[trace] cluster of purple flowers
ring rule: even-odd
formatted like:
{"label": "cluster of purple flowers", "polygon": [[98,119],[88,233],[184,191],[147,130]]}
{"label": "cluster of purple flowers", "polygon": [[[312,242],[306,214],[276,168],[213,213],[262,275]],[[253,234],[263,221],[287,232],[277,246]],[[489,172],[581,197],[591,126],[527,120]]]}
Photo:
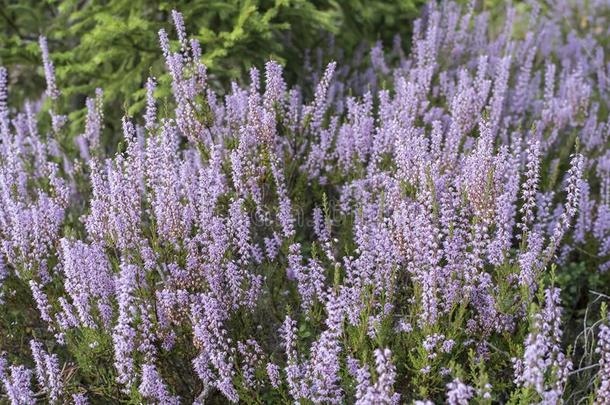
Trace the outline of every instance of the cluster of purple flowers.
{"label": "cluster of purple flowers", "polygon": [[[179,41],[173,43],[165,30],[158,32],[174,98],[161,110],[155,97],[157,80],[151,77],[145,84],[147,103],[141,126],[134,117],[123,118],[121,150],[107,157],[100,141],[104,124],[102,90],[89,100],[84,132],[73,141],[61,136],[67,118],[51,110],[52,131],[41,135],[33,104],[18,113],[8,108],[7,71],[0,68],[0,301],[18,284],[36,308],[38,332],[62,355],[49,353],[39,338],[30,340],[34,371],[0,357],[1,392],[14,404],[28,404],[43,396],[53,403],[87,403],[87,398],[112,392],[113,398],[160,404],[199,403],[216,396],[231,402],[289,402],[387,404],[441,400],[454,405],[522,397],[547,404],[561,403],[573,366],[563,338],[560,288],[548,285],[551,265],[560,268],[583,251],[595,259],[587,262],[603,277],[610,268],[610,63],[608,57],[610,3],[599,0],[580,10],[563,0],[550,10],[531,0],[529,17],[509,6],[502,31],[492,35],[491,14],[450,2],[430,3],[414,26],[411,55],[404,55],[399,44],[387,54],[378,42],[363,67],[330,62],[317,77],[312,101],[304,89],[286,84],[280,63],[269,61],[262,72],[253,67],[248,87],[233,84],[225,95],[212,91],[198,41],[189,39],[180,12],[171,12]],[[609,332],[603,324],[598,337],[599,384],[590,393],[601,404],[609,397]],[[101,379],[114,389],[88,390],[92,377],[78,377],[80,360],[110,364]],[[60,97],[45,38],[40,39],[49,99]],[[467,378],[484,365],[495,380]],[[96,337],[89,347],[107,344],[108,350],[84,350],[79,342]],[[312,219],[312,227],[297,221],[297,209]],[[62,371],[62,363],[77,370],[70,381]],[[34,375],[42,391],[34,395],[31,386]]]}

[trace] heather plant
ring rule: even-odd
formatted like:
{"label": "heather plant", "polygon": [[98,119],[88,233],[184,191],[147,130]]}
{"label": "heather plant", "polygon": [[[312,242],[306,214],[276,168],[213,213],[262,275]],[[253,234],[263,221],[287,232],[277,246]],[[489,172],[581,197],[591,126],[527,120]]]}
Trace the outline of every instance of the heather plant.
{"label": "heather plant", "polygon": [[182,14],[172,10],[173,31],[158,31],[160,50],[171,85],[171,99],[158,98],[158,78],[150,77],[143,87],[145,106],[142,116],[123,116],[116,154],[101,148],[105,108],[101,89],[90,94],[82,136],[67,137],[70,119],[60,107],[61,86],[43,36],[40,40],[52,127],[41,132],[39,104],[27,103],[22,111],[8,108],[7,70],[0,68],[0,229],[1,249],[0,378],[3,396],[11,403],[297,403],[422,404],[607,402],[609,351],[608,316],[610,249],[610,169],[607,41],[610,6],[605,0],[574,5],[563,1],[548,10],[533,2],[529,14],[507,8],[501,31],[488,26],[490,14],[471,3],[465,7],[452,2],[430,3],[416,22],[410,54],[399,45],[386,52],[380,42],[359,58],[331,62],[312,74],[310,90],[286,81],[281,64],[272,60],[249,71],[248,86],[234,82],[223,92],[214,91],[198,40],[188,37]]}

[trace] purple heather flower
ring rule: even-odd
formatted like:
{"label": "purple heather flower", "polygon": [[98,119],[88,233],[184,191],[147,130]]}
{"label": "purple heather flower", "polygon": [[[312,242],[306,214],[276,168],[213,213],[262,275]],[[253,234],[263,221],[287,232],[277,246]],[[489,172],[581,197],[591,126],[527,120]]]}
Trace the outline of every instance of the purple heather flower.
{"label": "purple heather flower", "polygon": [[291,239],[295,234],[294,224],[295,220],[292,212],[292,205],[287,191],[282,167],[280,165],[279,160],[276,156],[271,156],[271,166],[273,175],[276,183],[276,187],[279,203],[278,221],[279,220],[284,238]]}
{"label": "purple heather flower", "polygon": [[384,58],[383,46],[381,41],[377,41],[372,49],[370,53],[371,57],[371,63],[374,69],[382,74],[387,75],[390,71],[389,67],[388,67]]}
{"label": "purple heather flower", "polygon": [[33,280],[30,280],[29,283],[33,298],[36,304],[42,320],[43,320],[49,324],[49,327],[51,327],[52,319],[50,312],[52,308],[49,303],[47,295],[43,291],[41,286]]}
{"label": "purple heather flower", "polygon": [[497,65],[495,79],[489,106],[490,112],[491,131],[494,133],[498,130],[501,123],[502,114],[504,113],[505,100],[508,87],[508,82],[510,73],[511,57],[509,56],[504,56]]}
{"label": "purple heather flower", "polygon": [[120,272],[116,284],[118,307],[118,318],[112,334],[114,346],[115,367],[117,371],[117,381],[127,387],[131,386],[135,381],[135,369],[133,353],[136,351],[136,331],[133,326],[134,319],[136,310],[134,292],[138,283],[138,270],[135,265],[125,264],[120,265]]}
{"label": "purple heather flower", "polygon": [[313,343],[311,350],[311,357],[307,372],[308,377],[311,379],[310,386],[310,399],[316,402],[341,403],[343,399],[343,391],[340,386],[340,362],[342,326],[344,317],[344,311],[343,304],[337,295],[330,294],[326,305],[327,317],[326,323],[327,329],[322,332],[318,340]]}
{"label": "purple heather flower", "polygon": [[262,348],[259,345],[254,339],[249,339],[244,342],[238,342],[237,348],[239,353],[242,357],[242,361],[240,367],[245,386],[249,388],[256,388],[260,387],[260,383],[256,378],[256,370],[262,366],[263,354]]}
{"label": "purple heather flower", "polygon": [[595,395],[597,404],[602,405],[610,396],[610,328],[607,324],[602,324],[599,329],[597,345],[595,350],[600,356],[599,363],[599,370],[598,374],[599,378],[599,383]]}
{"label": "purple heather flower", "polygon": [[[65,287],[72,300],[82,324],[89,327],[93,327],[95,323],[92,316],[91,307],[95,304],[100,314],[102,323],[105,327],[109,327],[113,316],[112,307],[112,300],[115,292],[114,279],[106,256],[100,245],[88,245],[78,241],[70,241],[62,238],[61,242],[62,250],[62,268],[66,277],[65,282]],[[86,272],[82,271],[86,267]]]}
{"label": "purple heather flower", "polygon": [[154,77],[148,77],[145,87],[146,89],[146,109],[144,118],[145,122],[145,128],[149,131],[153,131],[156,127],[156,115],[157,111],[154,97],[154,93],[156,86],[156,82]]}
{"label": "purple heather flower", "polygon": [[271,363],[267,363],[266,368],[267,373],[271,386],[276,389],[281,385],[280,368],[275,364]]}
{"label": "purple heather flower", "polygon": [[356,394],[357,404],[368,404],[372,403],[389,404],[398,404],[400,400],[400,395],[394,392],[393,386],[396,378],[396,371],[394,366],[391,361],[391,351],[388,349],[382,350],[376,349],[374,353],[376,366],[377,380],[373,385],[370,381],[370,375],[366,369],[360,369],[357,377],[358,385]]}
{"label": "purple heather flower", "polygon": [[178,404],[180,403],[179,398],[170,394],[163,380],[159,374],[154,364],[144,364],[142,367],[142,379],[138,389],[141,395],[148,400],[158,404],[167,405]]}
{"label": "purple heather flower", "polygon": [[0,379],[10,402],[13,405],[34,405],[36,402],[34,393],[31,389],[31,385],[32,371],[21,365],[17,366],[12,365],[8,367],[8,371],[7,373],[6,361],[4,357],[0,357]]}
{"label": "purple heather flower", "polygon": [[311,129],[314,132],[322,128],[322,123],[328,104],[328,94],[331,81],[337,66],[336,62],[330,62],[328,65],[321,80],[318,84],[316,88],[313,105],[309,108],[312,115]]}
{"label": "purple heather flower", "polygon": [[[199,294],[191,305],[191,315],[193,319],[193,335],[194,343],[202,349],[197,358],[193,361],[194,369],[203,382],[215,386],[230,402],[239,402],[239,395],[233,384],[232,380],[235,373],[232,354],[233,350],[229,345],[230,339],[224,325],[227,315],[225,307],[216,299],[205,294]],[[213,376],[210,366],[216,370],[218,376]]]}
{"label": "purple heather flower", "polygon": [[450,382],[447,386],[447,403],[450,405],[468,405],[469,401],[474,394],[474,389],[471,387],[463,383],[457,378]]}
{"label": "purple heather flower", "polygon": [[59,400],[63,392],[63,382],[61,379],[61,372],[57,355],[47,353],[43,348],[42,343],[32,339],[30,343],[32,354],[36,367],[36,375],[38,382],[41,387],[47,394],[51,403],[57,403]]}
{"label": "purple heather flower", "polygon": [[231,231],[233,242],[239,254],[239,263],[245,265],[252,260],[253,248],[250,237],[250,219],[244,207],[243,208],[244,202],[242,199],[238,199],[231,202],[230,208],[229,210],[228,227]]}
{"label": "purple heather flower", "polygon": [[40,35],[39,40],[39,45],[41,50],[44,69],[45,76],[47,84],[47,91],[46,89],[47,96],[54,100],[58,98],[60,94],[59,90],[57,88],[55,77],[55,71],[53,63],[50,58],[48,46],[46,37]]}
{"label": "purple heather flower", "polygon": [[533,211],[536,206],[536,193],[538,189],[540,166],[540,145],[538,141],[531,141],[527,151],[527,170],[525,174],[525,181],[523,184],[521,191],[521,196],[523,200],[523,205],[520,210],[523,215],[523,219],[520,225],[523,232],[528,232],[530,226],[534,218],[534,213]]}
{"label": "purple heather flower", "polygon": [[74,405],[87,405],[90,403],[89,402],[86,395],[83,393],[72,394],[72,400]]}
{"label": "purple heather flower", "polygon": [[103,127],[103,90],[98,88],[94,99],[88,98],[86,102],[87,109],[87,113],[85,125],[85,131],[83,135],[84,139],[88,142],[88,146],[90,149],[97,150],[100,145],[100,138]]}
{"label": "purple heather flower", "polygon": [[10,122],[9,118],[8,99],[8,70],[4,67],[0,66],[0,134],[3,139],[8,139],[10,130],[9,128]]}
{"label": "purple heather flower", "polygon": [[184,22],[182,14],[176,10],[172,10],[171,13],[175,28],[182,48],[182,52],[186,52],[188,48],[188,44],[186,36],[186,31]]}
{"label": "purple heather flower", "polygon": [[164,122],[159,134],[149,137],[145,153],[146,183],[150,190],[149,195],[156,224],[157,232],[160,239],[174,243],[186,237],[190,232],[191,223],[194,218],[194,209],[188,204],[184,204],[186,189],[180,169],[180,162],[176,158],[178,151],[178,140],[175,126],[168,122]]}
{"label": "purple heather flower", "polygon": [[519,386],[533,389],[544,398],[561,398],[572,363],[564,354],[561,347],[561,340],[562,336],[561,323],[560,290],[556,288],[551,288],[544,291],[545,295],[545,303],[542,309],[534,315],[532,330],[524,342],[525,351],[522,359],[513,359],[515,371],[515,383]]}
{"label": "purple heather flower", "polygon": [[283,78],[283,69],[281,65],[274,61],[270,61],[265,64],[265,72],[266,86],[263,101],[264,107],[269,111],[273,110],[274,105],[278,104],[278,107],[283,108],[284,106],[286,94],[286,84]]}
{"label": "purple heather flower", "polygon": [[580,202],[581,180],[582,182],[584,160],[583,156],[579,154],[574,154],[571,160],[571,167],[567,174],[567,180],[566,191],[567,195],[565,207],[555,226],[550,238],[549,244],[544,253],[546,261],[551,260],[564,234],[570,226],[572,218],[575,216]]}
{"label": "purple heather flower", "polygon": [[541,253],[543,245],[543,238],[538,232],[534,231],[527,236],[527,243],[525,251],[520,252],[518,259],[520,269],[519,280],[520,284],[526,286],[533,292],[535,288],[535,284],[540,270],[540,262],[539,257]]}

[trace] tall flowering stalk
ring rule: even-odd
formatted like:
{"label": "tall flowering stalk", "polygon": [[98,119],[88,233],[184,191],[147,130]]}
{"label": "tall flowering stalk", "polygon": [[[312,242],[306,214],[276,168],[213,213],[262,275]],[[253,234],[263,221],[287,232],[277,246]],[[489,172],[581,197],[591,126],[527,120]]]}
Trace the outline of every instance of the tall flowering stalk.
{"label": "tall flowering stalk", "polygon": [[549,244],[544,253],[548,261],[555,252],[563,236],[571,224],[571,222],[577,211],[580,201],[580,193],[581,189],[580,184],[582,177],[584,159],[581,154],[574,154],[571,159],[571,166],[567,174],[567,182],[566,189],[567,197],[563,212],[558,219],[550,238]]}
{"label": "tall flowering stalk", "polygon": [[57,355],[47,353],[43,348],[42,344],[36,340],[32,340],[30,343],[32,354],[36,367],[36,377],[40,386],[45,390],[51,403],[59,403],[61,395],[63,394],[63,382],[61,379],[61,372],[59,364],[59,360]]}
{"label": "tall flowering stalk", "polygon": [[395,368],[391,361],[392,352],[388,349],[376,349],[374,353],[376,367],[377,379],[376,383],[371,382],[369,373],[365,367],[357,370],[357,378],[358,384],[356,397],[357,399],[356,404],[378,403],[383,404],[397,404],[400,400],[400,394],[394,392],[393,386],[395,382],[396,374]]}
{"label": "tall flowering stalk", "polygon": [[55,101],[59,97],[60,93],[57,87],[56,82],[54,65],[50,58],[47,40],[47,38],[43,36],[39,36],[39,43],[42,54],[42,58],[43,62],[44,72],[47,84],[47,88],[46,92],[48,97]]}
{"label": "tall flowering stalk", "polygon": [[540,396],[544,403],[559,403],[562,397],[568,374],[572,367],[572,363],[564,354],[561,347],[562,340],[561,320],[562,310],[559,295],[561,291],[557,288],[549,288],[544,291],[545,300],[543,309],[533,315],[532,330],[524,342],[525,350],[522,359],[513,359],[515,371],[515,383],[520,386],[534,389]]}
{"label": "tall flowering stalk", "polygon": [[599,369],[598,373],[599,379],[597,389],[595,393],[595,398],[596,404],[603,404],[610,397],[610,328],[607,324],[602,324],[599,329],[597,345],[595,351],[600,356],[599,363]]}

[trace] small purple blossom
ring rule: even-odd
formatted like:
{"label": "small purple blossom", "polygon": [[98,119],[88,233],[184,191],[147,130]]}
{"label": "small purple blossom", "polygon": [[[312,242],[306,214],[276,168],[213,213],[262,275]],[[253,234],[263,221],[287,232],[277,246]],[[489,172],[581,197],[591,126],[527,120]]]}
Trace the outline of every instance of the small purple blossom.
{"label": "small purple blossom", "polygon": [[474,394],[474,389],[471,387],[463,383],[459,379],[455,379],[447,385],[447,403],[451,405],[467,405]]}

